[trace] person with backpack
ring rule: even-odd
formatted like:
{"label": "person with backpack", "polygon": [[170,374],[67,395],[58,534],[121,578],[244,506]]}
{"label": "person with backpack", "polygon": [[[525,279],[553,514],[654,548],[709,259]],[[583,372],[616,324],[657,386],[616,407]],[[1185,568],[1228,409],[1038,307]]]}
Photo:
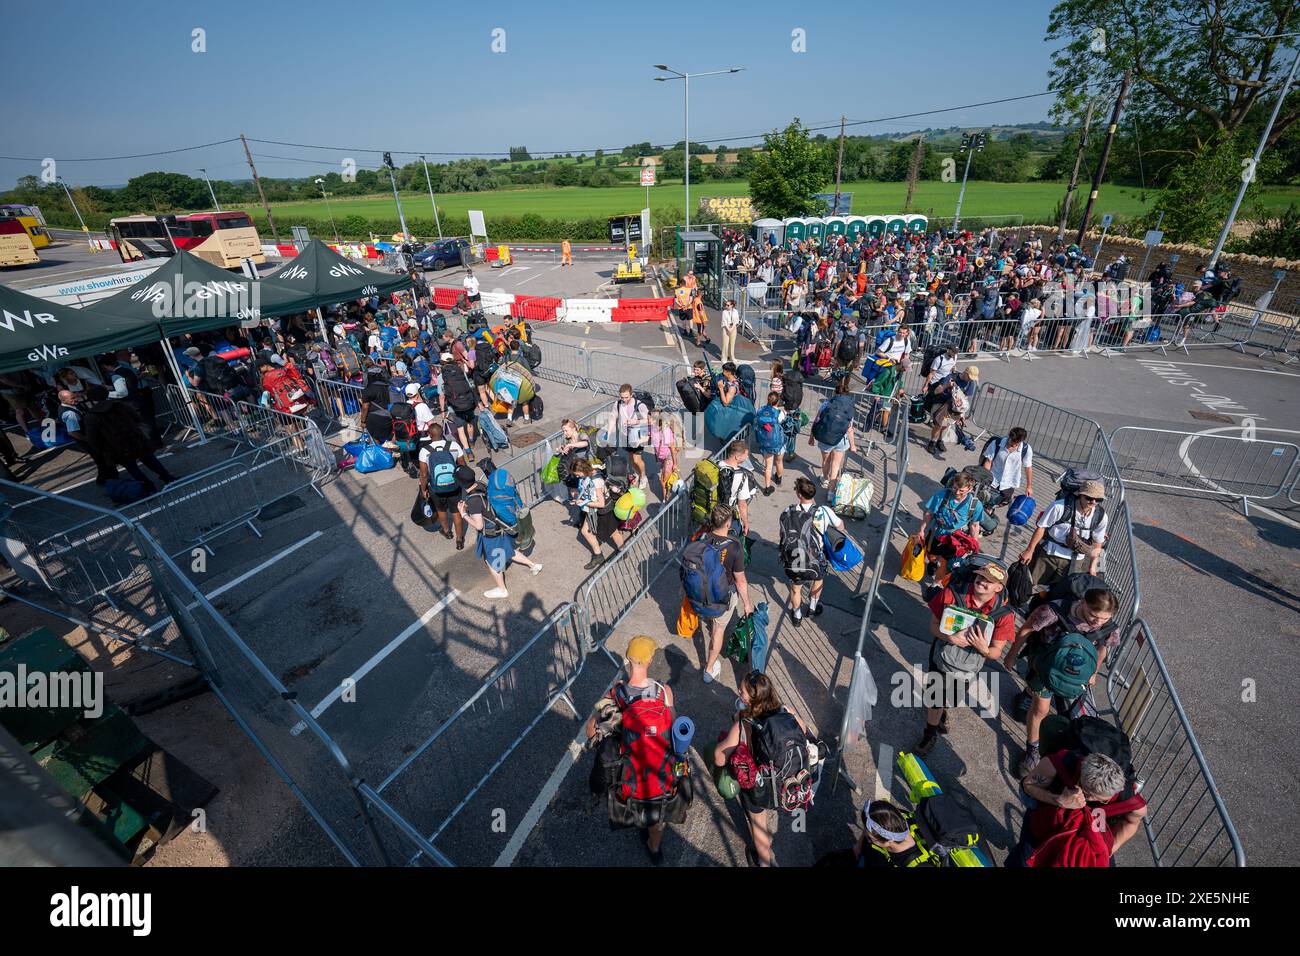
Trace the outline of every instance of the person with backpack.
{"label": "person with backpack", "polygon": [[1031,539],[1019,560],[1029,565],[1030,575],[1035,587],[1049,585],[1069,575],[1082,572],[1096,574],[1107,536],[1108,520],[1104,507],[1105,485],[1102,480],[1089,479],[1082,482],[1076,492],[1064,494],[1045,510]]}
{"label": "person with backpack", "polygon": [[602,549],[604,542],[611,539],[616,529],[616,521],[613,511],[613,503],[604,477],[597,471],[589,460],[579,459],[572,464],[572,473],[578,477],[577,497],[574,502],[581,514],[580,533],[594,554],[582,570],[593,570],[605,561]]}
{"label": "person with backpack", "polygon": [[1006,867],[1109,867],[1115,853],[1137,833],[1147,812],[1147,802],[1127,781],[1124,767],[1105,754],[1062,750],[1041,759],[1022,782],[1022,789],[1033,804],[1025,813],[1020,838],[1006,860]]}
{"label": "person with backpack", "polygon": [[[972,684],[987,660],[997,660],[1016,635],[1014,610],[1005,600],[1006,569],[998,560],[979,556],[951,575],[946,586],[938,590],[927,603],[931,613],[930,632],[932,639],[924,682],[924,702],[926,706],[926,721],[922,737],[915,750],[922,756],[928,755],[940,734],[948,734],[948,710],[968,703],[973,695]],[[953,617],[950,608],[960,613],[973,612],[980,616],[973,624],[955,630],[947,624]]]}
{"label": "person with backpack", "polygon": [[832,489],[837,482],[847,453],[857,453],[853,425],[857,402],[851,392],[851,378],[846,376],[840,379],[831,398],[823,401],[810,429],[809,446],[816,445],[822,453],[821,469],[824,489]]}
{"label": "person with backpack", "polygon": [[605,696],[601,698],[586,726],[589,749],[597,749],[597,773],[609,803],[611,826],[635,825],[653,865],[658,866],[665,862],[661,846],[667,823],[682,819],[691,799],[691,791],[681,772],[685,760],[676,754],[672,734],[674,697],[670,687],[651,678],[648,672],[658,647],[652,638],[645,635],[633,636],[624,655],[627,679],[616,681]]}
{"label": "person with backpack", "polygon": [[969,449],[973,451],[973,442],[965,437],[961,427],[969,413],[979,382],[979,368],[971,364],[959,375],[953,373],[946,382],[940,382],[934,388],[935,397],[930,438],[926,446],[927,451],[940,458],[948,451],[942,435],[948,426],[952,426],[957,437],[964,445],[970,442]]}
{"label": "person with backpack", "polygon": [[844,530],[843,520],[825,505],[818,506],[815,502],[816,488],[811,479],[801,476],[795,480],[794,489],[797,501],[782,512],[779,521],[779,549],[785,574],[791,585],[791,612],[793,623],[801,625],[805,615],[801,603],[803,585],[808,584],[810,593],[808,613],[818,617],[824,610],[824,605],[819,603],[824,586],[827,563],[825,556],[824,537],[828,526]]}
{"label": "person with backpack", "polygon": [[986,443],[980,454],[981,465],[993,474],[993,489],[998,492],[998,497],[989,504],[990,509],[1008,505],[1015,499],[1022,480],[1026,483],[1026,495],[1033,498],[1033,458],[1032,449],[1027,440],[1027,430],[1022,427],[1012,427],[1005,438],[995,436]]}
{"label": "person with backpack", "polygon": [[[752,429],[756,450],[763,456],[764,468],[763,495],[770,496],[782,481],[784,468],[784,453],[787,442],[786,422],[787,414],[781,407],[781,394],[774,390],[768,394],[766,405],[758,411]],[[773,378],[773,384],[779,382],[780,378]]]}
{"label": "person with backpack", "polygon": [[425,429],[426,440],[421,442],[418,455],[420,488],[423,500],[431,506],[438,519],[443,537],[453,539],[451,524],[454,519],[456,550],[463,550],[465,541],[465,521],[458,507],[462,491],[456,479],[456,469],[466,465],[463,448],[453,440],[445,439],[442,425],[430,420]]}
{"label": "person with backpack", "polygon": [[703,677],[705,683],[712,683],[721,673],[720,657],[724,644],[727,626],[738,602],[743,604],[746,617],[753,613],[744,566],[743,543],[730,535],[735,515],[726,504],[717,504],[710,513],[706,533],[687,544],[681,559],[681,578],[685,595],[692,609],[699,618],[701,627],[707,626],[708,639]]}
{"label": "person with backpack", "polygon": [[714,753],[715,769],[730,768],[740,785],[739,800],[746,813],[752,844],[746,847],[746,859],[750,866],[767,867],[773,866],[772,839],[767,820],[768,809],[799,809],[811,803],[812,778],[806,727],[802,720],[782,705],[773,682],[764,672],[751,671],[741,681],[738,688],[740,706],[732,724],[719,738]]}
{"label": "person with backpack", "polygon": [[[1024,653],[1030,663],[1025,683],[1029,706],[1026,718],[1026,752],[1018,766],[1017,775],[1023,779],[1040,760],[1040,727],[1050,711],[1052,699],[1057,696],[1063,706],[1068,707],[1094,684],[1109,651],[1119,645],[1121,634],[1113,619],[1119,608],[1118,598],[1105,586],[1088,589],[1079,600],[1066,598],[1044,604],[1030,614],[1020,629],[1003,663],[1008,672],[1013,672],[1020,653]],[[1083,648],[1085,658],[1095,655],[1095,664],[1088,660],[1089,674],[1066,675],[1052,674],[1054,658],[1049,652],[1066,636],[1085,638],[1095,648],[1090,654]],[[1063,682],[1067,676],[1070,690],[1063,698],[1057,694],[1067,686]]]}
{"label": "person with backpack", "polygon": [[650,417],[650,409],[643,397],[634,395],[632,385],[624,383],[619,387],[619,401],[615,404],[614,412],[617,438],[621,446],[628,451],[631,464],[637,470],[638,484],[647,487],[646,468],[644,458],[644,447],[649,439]]}
{"label": "person with backpack", "polygon": [[[509,597],[503,574],[512,562],[529,568],[534,577],[542,572],[543,565],[516,551],[514,524],[501,513],[501,508],[490,499],[488,486],[476,480],[472,469],[464,465],[456,468],[457,485],[462,497],[456,506],[464,522],[477,531],[476,554],[487,566],[496,586],[483,594],[490,600],[499,600]],[[484,459],[480,464],[483,474],[490,484],[497,469],[491,459]],[[516,491],[514,506],[518,507],[518,496]]]}
{"label": "person with backpack", "polygon": [[662,500],[667,501],[671,495],[673,487],[679,479],[678,470],[678,459],[684,448],[683,428],[678,418],[663,409],[657,409],[650,427],[650,444],[658,464],[662,496]]}
{"label": "person with backpack", "polygon": [[442,363],[443,377],[443,393],[446,405],[450,407],[455,416],[448,421],[453,422],[457,438],[466,451],[466,459],[472,463],[474,459],[472,446],[478,432],[477,414],[483,407],[470,378],[470,369],[466,360],[457,360],[450,354],[444,354]]}
{"label": "person with backpack", "polygon": [[887,800],[873,799],[867,801],[861,812],[862,834],[853,850],[856,866],[864,868],[892,867],[909,868],[941,865],[940,859],[916,839],[916,827],[902,810]]}
{"label": "person with backpack", "polygon": [[866,334],[858,330],[856,319],[851,314],[845,323],[836,333],[833,344],[834,357],[840,369],[847,373],[852,373],[856,368],[865,349],[866,339]]}
{"label": "person with backpack", "polygon": [[130,350],[124,349],[115,353],[115,363],[108,371],[111,387],[108,398],[126,401],[144,425],[155,448],[161,447],[163,443],[161,430],[158,425],[152,389],[142,385],[139,374],[132,364]]}
{"label": "person with backpack", "polygon": [[88,403],[81,405],[85,441],[97,454],[102,461],[116,474],[116,466],[122,467],[152,495],[158,489],[140,468],[141,463],[151,471],[166,485],[177,480],[157,458],[144,429],[144,424],[134,405],[125,399],[112,399],[102,386],[90,386],[87,390]]}

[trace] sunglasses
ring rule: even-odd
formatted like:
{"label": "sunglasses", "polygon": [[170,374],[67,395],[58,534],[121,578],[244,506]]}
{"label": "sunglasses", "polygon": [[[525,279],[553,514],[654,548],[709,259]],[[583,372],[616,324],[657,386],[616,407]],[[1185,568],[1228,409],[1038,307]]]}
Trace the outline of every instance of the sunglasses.
{"label": "sunglasses", "polygon": [[1083,501],[1094,502],[1101,500],[1101,499],[1094,497],[1083,495],[1078,495],[1079,499]]}

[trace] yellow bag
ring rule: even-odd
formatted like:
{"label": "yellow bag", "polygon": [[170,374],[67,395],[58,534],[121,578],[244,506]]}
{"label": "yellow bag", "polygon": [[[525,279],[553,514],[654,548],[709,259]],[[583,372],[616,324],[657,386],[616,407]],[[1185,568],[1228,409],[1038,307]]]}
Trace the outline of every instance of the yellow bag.
{"label": "yellow bag", "polygon": [[691,605],[688,598],[683,598],[676,629],[678,636],[685,638],[692,638],[699,626],[699,617]]}
{"label": "yellow bag", "polygon": [[926,553],[923,541],[914,532],[907,540],[902,556],[900,575],[903,579],[920,582],[924,576],[926,561]]}

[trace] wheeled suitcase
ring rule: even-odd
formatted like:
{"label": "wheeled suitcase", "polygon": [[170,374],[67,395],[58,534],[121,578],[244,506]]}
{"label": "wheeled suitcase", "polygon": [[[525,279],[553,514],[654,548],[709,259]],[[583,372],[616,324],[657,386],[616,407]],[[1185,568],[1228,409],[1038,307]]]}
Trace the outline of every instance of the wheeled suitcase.
{"label": "wheeled suitcase", "polygon": [[839,476],[835,489],[832,508],[836,514],[858,520],[865,518],[869,513],[874,489],[871,481],[859,474],[845,474]]}

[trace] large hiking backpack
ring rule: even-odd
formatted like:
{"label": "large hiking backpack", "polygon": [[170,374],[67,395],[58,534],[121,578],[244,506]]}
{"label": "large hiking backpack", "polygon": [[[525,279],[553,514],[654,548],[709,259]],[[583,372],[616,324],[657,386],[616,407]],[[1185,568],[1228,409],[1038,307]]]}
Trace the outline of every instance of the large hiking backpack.
{"label": "large hiking backpack", "polygon": [[523,503],[513,481],[505,469],[499,468],[492,473],[487,482],[486,497],[493,516],[506,532],[512,534],[517,533],[520,513],[523,509]]}
{"label": "large hiking backpack", "polygon": [[694,468],[690,495],[692,520],[699,525],[709,521],[713,508],[719,501],[718,485],[719,481],[719,471],[716,463],[704,458]]}
{"label": "large hiking backpack", "polygon": [[798,410],[802,404],[804,382],[802,373],[796,369],[784,372],[782,379],[783,383],[782,396],[783,406],[787,412],[793,412]]}
{"label": "large hiking backpack", "polygon": [[525,342],[521,344],[521,352],[530,369],[535,370],[541,366],[542,362],[542,352],[538,344],[531,342]]}
{"label": "large hiking backpack", "polygon": [[979,847],[982,839],[976,819],[970,810],[946,793],[940,792],[920,798],[914,814],[914,818],[926,848],[940,857],[946,865],[956,865],[950,858],[951,851],[958,849]]}
{"label": "large hiking backpack", "polygon": [[1097,670],[1098,652],[1092,641],[1084,635],[1072,632],[1061,636],[1040,652],[1034,662],[1034,670],[1050,693],[1072,703],[1085,693],[1090,679]]}
{"label": "large hiking backpack", "polygon": [[860,344],[857,332],[851,333],[846,331],[840,341],[836,354],[839,361],[846,364],[855,362],[860,354]]}
{"label": "large hiking backpack", "polygon": [[446,440],[443,440],[430,445],[427,461],[427,467],[429,478],[429,486],[435,493],[446,494],[455,490],[457,486],[455,475],[456,461],[448,449]]}
{"label": "large hiking backpack", "polygon": [[756,389],[756,379],[753,367],[747,364],[742,364],[737,367],[737,376],[739,391],[743,397],[748,398],[751,402],[755,401]]}
{"label": "large hiking backpack", "polygon": [[761,774],[769,778],[777,809],[789,812],[810,807],[814,797],[816,782],[809,754],[809,743],[794,716],[784,709],[751,721],[753,753]]}
{"label": "large hiking backpack", "polygon": [[705,534],[698,540],[690,542],[683,552],[680,575],[685,595],[698,615],[705,618],[717,618],[728,611],[734,589],[723,564],[725,549],[732,546],[731,542],[719,542],[711,535]]}
{"label": "large hiking backpack", "polygon": [[695,388],[691,380],[686,378],[676,381],[676,388],[685,410],[690,413],[696,414],[702,411],[702,403],[703,397]]}
{"label": "large hiking backpack", "polygon": [[1098,753],[1110,758],[1124,771],[1126,786],[1118,795],[1118,799],[1129,799],[1142,788],[1132,761],[1132,746],[1129,737],[1118,727],[1105,720],[1095,716],[1086,715],[1072,719],[1067,736],[1068,748],[1084,754]]}
{"label": "large hiking backpack", "polygon": [[614,690],[615,703],[622,710],[621,735],[622,773],[616,794],[620,801],[665,799],[673,795],[677,787],[671,729],[672,717],[663,687],[656,683],[632,697],[624,684],[618,684]]}
{"label": "large hiking backpack", "polygon": [[235,370],[224,360],[214,355],[209,355],[203,359],[200,364],[208,391],[220,395],[225,395],[240,384],[239,378]]}
{"label": "large hiking backpack", "polygon": [[459,413],[466,413],[472,411],[477,401],[477,395],[474,388],[469,381],[464,371],[460,366],[454,364],[444,365],[443,378],[443,387],[447,395],[449,404]]}
{"label": "large hiking backpack", "polygon": [[814,511],[806,510],[796,505],[791,505],[782,512],[779,519],[779,552],[786,575],[794,582],[814,581],[823,576],[824,553],[814,523]]}
{"label": "large hiking backpack", "polygon": [[281,368],[268,372],[263,378],[263,386],[270,395],[272,406],[278,411],[293,414],[300,414],[309,409],[310,404],[297,378],[288,369]]}
{"label": "large hiking backpack", "polygon": [[964,474],[973,480],[973,495],[986,507],[999,496],[994,487],[994,480],[991,471],[978,464],[964,466],[960,471],[950,467],[946,470],[941,480],[942,485],[947,489],[951,490],[952,481],[959,474]]}
{"label": "large hiking backpack", "polygon": [[1061,477],[1059,485],[1061,497],[1072,500],[1081,490],[1084,483],[1090,481],[1101,482],[1104,486],[1105,480],[1101,473],[1092,470],[1081,468],[1068,468]]}
{"label": "large hiking backpack", "polygon": [[764,405],[756,416],[753,428],[753,434],[756,450],[762,454],[775,454],[781,452],[786,442],[786,437],[781,425],[781,413],[779,409],[770,405]]}
{"label": "large hiking backpack", "polygon": [[924,348],[920,372],[923,377],[930,376],[935,361],[945,350],[943,346],[931,345]]}
{"label": "large hiking backpack", "polygon": [[355,349],[350,345],[342,343],[334,352],[334,363],[348,381],[361,373],[362,369],[360,360]]}
{"label": "large hiking backpack", "polygon": [[854,398],[849,395],[835,395],[819,413],[812,426],[812,437],[818,442],[824,445],[836,445],[843,439],[852,425],[855,407]]}

